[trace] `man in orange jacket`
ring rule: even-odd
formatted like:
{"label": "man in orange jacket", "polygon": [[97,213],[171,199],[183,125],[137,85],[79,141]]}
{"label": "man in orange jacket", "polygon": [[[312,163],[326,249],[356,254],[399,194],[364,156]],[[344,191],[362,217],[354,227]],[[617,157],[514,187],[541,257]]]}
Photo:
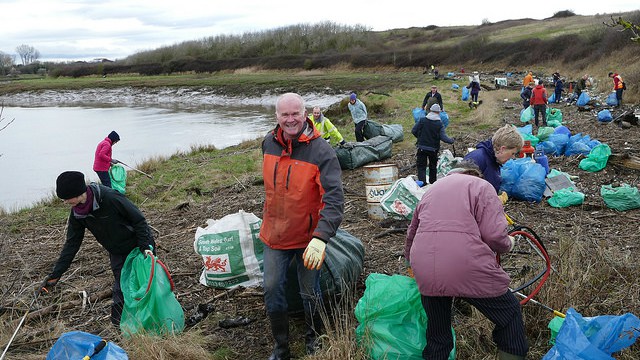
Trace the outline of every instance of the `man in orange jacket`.
{"label": "man in orange jacket", "polygon": [[275,344],[270,360],[290,360],[289,341],[288,306],[286,296],[287,270],[293,258],[297,264],[297,276],[304,308],[307,329],[305,337],[306,354],[315,352],[318,334],[322,325],[320,314],[322,299],[320,287],[320,270],[324,261],[326,244],[334,235],[343,218],[344,195],[342,185],[340,164],[333,149],[321,136],[307,116],[303,99],[299,94],[288,93],[279,97],[276,103],[277,127],[268,133],[262,143],[264,184],[266,192],[260,238],[264,244],[264,295],[266,310],[269,317]]}

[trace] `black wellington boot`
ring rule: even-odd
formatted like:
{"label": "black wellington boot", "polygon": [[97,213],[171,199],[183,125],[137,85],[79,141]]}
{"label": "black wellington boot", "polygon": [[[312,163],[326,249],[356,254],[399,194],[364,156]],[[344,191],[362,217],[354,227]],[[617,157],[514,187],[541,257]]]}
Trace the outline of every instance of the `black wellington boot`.
{"label": "black wellington boot", "polygon": [[317,338],[321,335],[323,326],[321,316],[317,310],[313,315],[305,313],[306,332],[305,335],[305,347],[307,355],[311,355],[315,353],[320,347],[320,343]]}
{"label": "black wellington boot", "polygon": [[289,327],[288,314],[285,312],[277,312],[269,315],[272,333],[275,343],[273,351],[271,355],[268,359],[271,360],[290,360],[289,341]]}

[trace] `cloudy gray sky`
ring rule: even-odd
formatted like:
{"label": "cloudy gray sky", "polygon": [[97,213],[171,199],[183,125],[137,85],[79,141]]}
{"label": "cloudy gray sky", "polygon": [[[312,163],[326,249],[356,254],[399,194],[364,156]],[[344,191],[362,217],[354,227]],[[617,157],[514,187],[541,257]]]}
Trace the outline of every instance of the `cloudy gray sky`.
{"label": "cloudy gray sky", "polygon": [[529,18],[540,19],[550,17],[557,11],[570,10],[580,15],[622,12],[640,9],[639,1],[615,0],[611,1],[591,0],[567,0],[537,3],[501,0],[475,1],[471,7],[468,2],[428,1],[408,0],[404,1],[374,0],[326,0],[321,2],[281,0],[183,0],[179,1],[145,0],[0,0],[0,51],[14,56],[16,46],[24,44],[31,46],[40,51],[40,61],[59,61],[90,60],[94,58],[121,59],[140,51],[221,34],[238,34],[304,23],[312,24],[327,20],[344,25],[364,25],[375,31],[416,26],[478,25],[485,19],[494,22],[509,19]]}

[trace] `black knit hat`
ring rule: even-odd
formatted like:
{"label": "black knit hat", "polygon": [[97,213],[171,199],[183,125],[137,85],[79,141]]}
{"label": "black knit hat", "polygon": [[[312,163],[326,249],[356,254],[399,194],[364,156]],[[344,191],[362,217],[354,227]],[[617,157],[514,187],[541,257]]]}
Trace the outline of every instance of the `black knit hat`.
{"label": "black knit hat", "polygon": [[64,200],[71,199],[78,196],[82,195],[86,191],[87,187],[85,182],[85,178],[83,173],[76,171],[66,171],[59,175],[56,181],[56,193],[58,197]]}
{"label": "black knit hat", "polygon": [[118,133],[114,131],[113,130],[110,134],[109,132],[108,138],[113,142],[121,141]]}

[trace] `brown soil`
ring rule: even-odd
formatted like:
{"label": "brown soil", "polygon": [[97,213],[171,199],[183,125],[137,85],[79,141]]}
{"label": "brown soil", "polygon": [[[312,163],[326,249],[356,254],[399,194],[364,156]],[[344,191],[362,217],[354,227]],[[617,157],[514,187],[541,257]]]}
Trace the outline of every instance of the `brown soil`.
{"label": "brown soil", "polygon": [[[225,295],[223,290],[207,288],[198,283],[202,263],[193,250],[194,233],[198,226],[204,226],[208,218],[218,218],[242,210],[261,216],[263,200],[263,186],[249,175],[234,186],[217,189],[206,204],[193,204],[165,212],[146,211],[147,220],[159,233],[159,257],[168,265],[176,285],[176,293],[187,317],[193,314],[199,304],[213,302],[215,311],[188,331],[200,330],[208,339],[206,347],[212,352],[225,346],[231,349],[233,359],[259,359],[268,357],[272,344],[260,289],[248,289]],[[570,238],[597,244],[606,243],[624,253],[636,248],[640,210],[617,212],[605,206],[599,193],[601,185],[616,183],[638,184],[640,171],[609,164],[603,171],[591,173],[580,170],[577,165],[582,157],[549,157],[549,166],[578,176],[577,187],[587,195],[583,206],[561,209],[550,207],[544,199],[541,203],[510,201],[505,210],[519,223],[528,225],[538,233],[549,249],[553,261],[559,240]],[[1,250],[3,305],[11,307],[2,317],[20,318],[30,299],[30,293],[50,270],[61,248],[65,224],[48,222],[46,216],[35,214],[29,224],[3,225]],[[358,287],[361,296],[367,275],[374,272],[392,274],[404,271],[402,255],[404,236],[402,232],[376,237],[390,224],[368,219],[362,168],[342,172],[347,205],[342,227],[362,240],[366,251],[364,269]],[[61,324],[65,331],[78,330],[87,331],[118,342],[121,337],[108,321],[110,302],[108,298],[85,306],[77,305],[65,310],[54,309],[48,314],[34,316],[22,328],[12,347],[8,359],[45,354],[55,340],[54,324]],[[79,299],[79,292],[84,290],[91,295],[110,288],[112,280],[106,253],[89,235],[76,259],[54,292],[37,300],[32,309],[42,309],[48,305],[65,303]],[[637,125],[625,130],[613,123],[599,125],[592,112],[577,112],[575,106],[567,107],[560,105],[566,125],[575,133],[581,132],[610,145],[614,153],[637,153],[640,148],[640,137]],[[607,307],[602,301],[584,298],[562,306],[573,306],[587,316],[628,312],[640,313],[637,299]],[[535,329],[528,325],[532,354],[542,355],[549,349],[547,330],[538,322]],[[412,151],[395,152],[385,163],[397,163],[401,178],[413,174],[414,155]],[[218,327],[218,320],[240,316],[254,320],[249,325],[226,329]],[[476,142],[491,136],[489,132],[469,136],[456,144],[457,150],[474,146]],[[524,306],[525,317],[544,317],[546,313],[533,305]],[[302,339],[301,326],[295,326],[293,334],[298,353]],[[620,283],[620,287],[638,288],[637,276]],[[477,341],[491,345],[490,333],[483,333]],[[508,111],[511,120],[517,118],[520,108],[516,105]],[[462,327],[459,333],[463,336],[478,336]],[[458,358],[473,358],[462,348]],[[545,287],[554,287],[553,278]],[[393,226],[407,226],[404,222]],[[622,111],[616,109],[614,116]]]}

